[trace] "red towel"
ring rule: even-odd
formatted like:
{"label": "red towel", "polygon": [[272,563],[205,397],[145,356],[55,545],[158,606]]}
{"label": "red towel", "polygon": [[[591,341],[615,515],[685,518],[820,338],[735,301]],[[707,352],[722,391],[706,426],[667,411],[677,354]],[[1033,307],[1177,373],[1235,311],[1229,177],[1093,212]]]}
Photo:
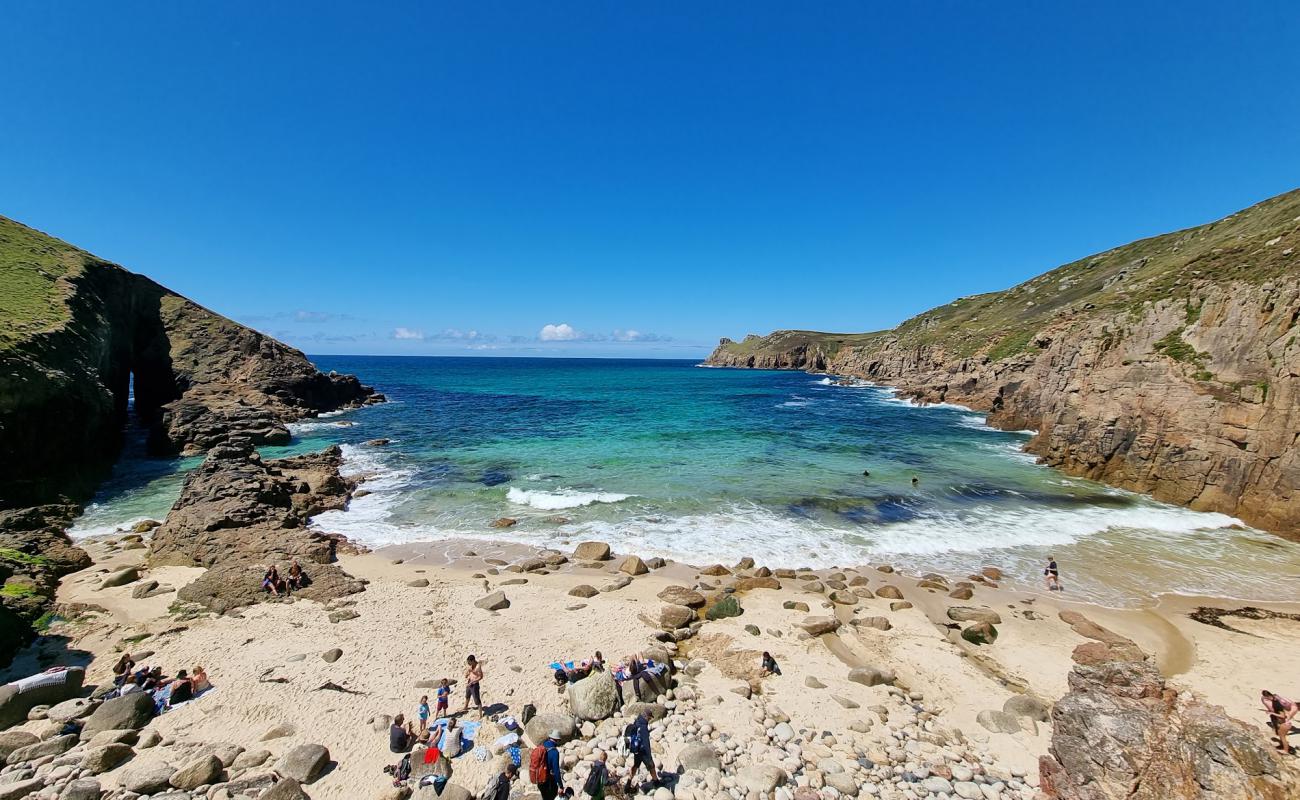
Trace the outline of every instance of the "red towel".
{"label": "red towel", "polygon": [[439,749],[435,747],[428,747],[424,753],[424,763],[425,765],[436,763],[441,754]]}

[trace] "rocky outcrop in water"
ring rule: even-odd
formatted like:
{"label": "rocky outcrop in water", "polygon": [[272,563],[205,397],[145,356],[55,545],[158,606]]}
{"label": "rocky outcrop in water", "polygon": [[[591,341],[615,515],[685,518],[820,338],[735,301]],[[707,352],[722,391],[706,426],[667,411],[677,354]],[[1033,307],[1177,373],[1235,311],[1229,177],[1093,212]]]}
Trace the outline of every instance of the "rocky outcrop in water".
{"label": "rocky outcrop in water", "polygon": [[964,298],[916,317],[890,331],[855,335],[786,330],[736,343],[725,339],[706,362],[718,366],[809,369],[891,385],[918,401],[958,403],[989,412],[990,425],[1039,431],[1027,448],[1054,467],[1196,509],[1229,513],[1261,528],[1292,535],[1300,534],[1300,254],[1300,196],[1297,190],[1214,223],[1142,241],[1066,265],[1006,291]]}
{"label": "rocky outcrop in water", "polygon": [[267,566],[276,564],[284,577],[291,559],[297,558],[311,582],[298,596],[325,601],[362,590],[363,585],[333,564],[340,539],[306,527],[308,517],[325,510],[344,508],[356,484],[338,475],[342,458],[338,446],[319,453],[264,461],[247,440],[239,440],[214,447],[201,465],[188,475],[180,497],[164,522],[154,532],[150,545],[149,564],[208,567],[208,572],[178,592],[178,599],[221,612],[257,602],[266,597],[260,583]]}
{"label": "rocky outcrop in water", "polygon": [[1264,735],[1227,716],[1223,710],[1166,684],[1153,664],[1143,660],[1075,666],[1069,678],[1070,691],[1054,705],[1051,715],[1053,731],[1050,755],[1040,758],[1041,791],[1054,800],[1284,800],[1300,790],[1300,775],[1274,752]]}
{"label": "rocky outcrop in water", "polygon": [[383,400],[352,376],[320,373],[300,352],[208,310],[146,278],[16,222],[0,216],[0,579],[5,582],[0,602],[0,662],[6,664],[15,649],[32,636],[31,626],[48,608],[59,576],[84,564],[85,555],[71,546],[62,531],[110,468],[120,450],[132,395],[138,424],[148,427],[151,451],[159,454],[200,453],[233,437],[254,444],[288,442],[287,422],[326,411]]}

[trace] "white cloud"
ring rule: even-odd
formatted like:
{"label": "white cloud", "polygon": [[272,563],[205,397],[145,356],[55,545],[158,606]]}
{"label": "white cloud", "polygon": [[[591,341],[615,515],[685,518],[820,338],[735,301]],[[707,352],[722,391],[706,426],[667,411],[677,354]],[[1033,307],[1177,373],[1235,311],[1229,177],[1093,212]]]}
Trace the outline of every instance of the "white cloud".
{"label": "white cloud", "polygon": [[542,341],[577,341],[586,338],[586,336],[565,322],[560,324],[547,324],[539,331],[538,338]]}
{"label": "white cloud", "polygon": [[392,339],[403,340],[421,340],[425,339],[425,333],[421,330],[404,327],[396,327],[392,334]]}
{"label": "white cloud", "polygon": [[622,329],[615,329],[612,334],[612,338],[616,341],[621,342],[662,342],[671,341],[671,337],[662,336],[658,334],[642,332],[634,329],[620,330]]}

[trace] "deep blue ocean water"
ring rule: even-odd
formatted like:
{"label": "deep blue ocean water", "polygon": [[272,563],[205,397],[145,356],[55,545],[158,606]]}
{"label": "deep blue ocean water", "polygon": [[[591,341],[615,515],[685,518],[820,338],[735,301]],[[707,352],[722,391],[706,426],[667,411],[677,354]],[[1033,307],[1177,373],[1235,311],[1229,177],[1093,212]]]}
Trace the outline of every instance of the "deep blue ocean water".
{"label": "deep blue ocean water", "polygon": [[[1243,527],[1224,515],[1193,512],[1054,472],[1020,450],[1033,434],[993,431],[980,414],[955,406],[916,407],[884,387],[852,385],[804,373],[699,368],[695,361],[372,357],[314,356],[318,367],[356,374],[388,395],[392,402],[295,424],[291,446],[262,449],[268,457],[342,443],[351,473],[366,477],[367,496],[355,499],[348,511],[323,513],[314,524],[372,545],[463,537],[507,540],[562,547],[586,538],[604,538],[617,549],[702,563],[750,555],[771,566],[880,563],[961,574],[986,563],[997,563],[1027,584],[1035,582],[1047,554],[1057,555],[1076,595],[1123,605],[1166,591],[1203,592],[1245,597],[1274,595],[1278,579],[1295,583],[1300,571],[1300,546]],[[133,448],[76,529],[81,533],[103,532],[144,517],[160,518],[176,497],[184,473],[196,460],[149,461]],[[491,522],[504,516],[519,520],[513,528],[493,528]],[[379,436],[392,440],[384,448],[362,444]]]}

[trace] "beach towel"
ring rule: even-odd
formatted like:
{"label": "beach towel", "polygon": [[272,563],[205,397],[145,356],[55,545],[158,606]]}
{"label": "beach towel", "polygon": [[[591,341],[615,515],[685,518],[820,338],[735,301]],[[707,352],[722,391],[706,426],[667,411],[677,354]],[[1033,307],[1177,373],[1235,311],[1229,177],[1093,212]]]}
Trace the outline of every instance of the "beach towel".
{"label": "beach towel", "polygon": [[67,682],[68,674],[68,667],[55,667],[41,673],[14,681],[9,684],[15,687],[18,694],[22,694],[42,687],[61,685]]}
{"label": "beach towel", "polygon": [[519,734],[511,732],[501,736],[492,743],[492,748],[495,750],[505,749],[519,742]]}
{"label": "beach towel", "polygon": [[[168,704],[156,713],[164,713],[168,711],[180,708],[192,703],[209,694],[215,692],[216,687],[211,686],[194,695],[188,700],[174,704]],[[157,708],[156,694],[155,696],[155,704]],[[166,688],[170,691],[170,686]]]}
{"label": "beach towel", "polygon": [[575,668],[575,661],[562,662],[556,661],[549,664],[549,669],[553,671],[561,669],[571,670]]}
{"label": "beach towel", "polygon": [[436,763],[441,754],[439,749],[436,747],[429,747],[425,749],[423,756],[423,762],[425,765]]}

